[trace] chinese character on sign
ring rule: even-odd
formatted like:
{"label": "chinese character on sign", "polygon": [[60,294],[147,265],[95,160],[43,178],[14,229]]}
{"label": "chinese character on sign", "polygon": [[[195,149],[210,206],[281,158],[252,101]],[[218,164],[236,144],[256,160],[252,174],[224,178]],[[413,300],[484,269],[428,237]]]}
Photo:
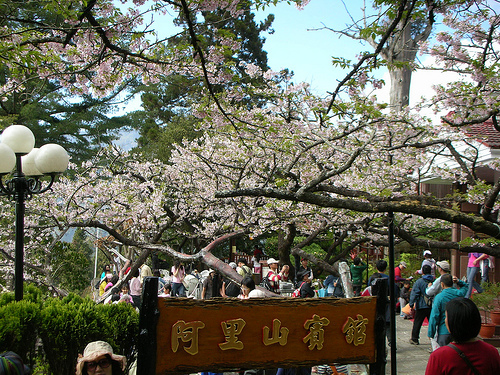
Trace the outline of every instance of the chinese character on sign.
{"label": "chinese character on sign", "polygon": [[287,345],[287,338],[289,333],[289,329],[285,327],[281,328],[281,321],[277,319],[274,319],[273,322],[272,337],[269,336],[270,331],[269,327],[265,326],[263,328],[263,343],[267,346],[273,344],[278,343],[282,346]]}
{"label": "chinese character on sign", "polygon": [[191,346],[187,347],[184,347],[184,349],[188,354],[194,355],[198,353],[198,330],[204,328],[205,324],[200,321],[195,321],[186,323],[185,321],[179,320],[172,326],[171,339],[171,344],[173,353],[177,352],[179,345],[179,338],[183,342],[191,342]]}
{"label": "chinese character on sign", "polygon": [[314,314],[312,319],[305,321],[304,328],[310,330],[309,334],[304,337],[303,340],[304,343],[309,342],[308,346],[309,350],[313,350],[316,346],[319,351],[323,348],[324,338],[324,331],[323,327],[327,326],[331,322],[326,318],[320,318],[318,315]]}
{"label": "chinese character on sign", "polygon": [[225,350],[231,349],[242,350],[244,346],[243,342],[239,341],[237,335],[239,335],[243,329],[246,323],[243,319],[239,318],[240,319],[235,319],[221,322],[221,324],[226,341],[223,343],[219,343],[220,349]]}
{"label": "chinese character on sign", "polygon": [[346,335],[346,339],[347,343],[351,344],[352,343],[356,346],[361,345],[365,343],[366,335],[365,333],[366,329],[366,324],[368,323],[368,319],[363,317],[364,316],[357,314],[357,320],[352,319],[354,318],[349,317],[347,321],[343,327],[343,331]]}

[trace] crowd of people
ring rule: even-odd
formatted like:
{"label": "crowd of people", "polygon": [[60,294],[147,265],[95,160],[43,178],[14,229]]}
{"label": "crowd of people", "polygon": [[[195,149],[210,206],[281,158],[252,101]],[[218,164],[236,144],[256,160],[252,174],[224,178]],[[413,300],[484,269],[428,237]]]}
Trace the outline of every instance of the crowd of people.
{"label": "crowd of people", "polygon": [[[402,261],[394,268],[395,295],[397,299],[397,311],[400,317],[414,320],[409,342],[414,345],[420,345],[420,336],[424,321],[428,320],[427,336],[431,344],[431,359],[428,364],[426,374],[438,374],[437,369],[443,362],[452,358],[457,348],[470,357],[471,361],[480,369],[490,366],[496,369],[500,364],[500,360],[492,354],[487,365],[476,354],[476,350],[492,351],[489,346],[476,338],[475,327],[462,338],[455,330],[460,328],[459,324],[450,323],[450,319],[461,319],[451,301],[461,301],[461,305],[471,303],[462,301],[468,297],[471,283],[460,280],[450,274],[450,265],[446,260],[434,261],[431,251],[425,249],[421,266],[412,277],[408,275],[406,262]],[[242,278],[240,284],[232,278],[224,277],[214,269],[194,273],[201,292],[199,299],[222,297],[245,299],[265,296],[264,288],[279,295],[281,291],[280,285],[285,282],[292,282],[295,289],[292,297],[307,298],[321,296],[317,289],[325,290],[323,295],[343,298],[345,294],[341,279],[338,275],[329,274],[320,285],[313,286],[314,272],[306,258],[301,258],[292,280],[289,264],[282,264],[272,257],[263,262],[259,262],[259,268],[255,268],[253,260],[248,265],[247,258],[240,258],[228,264]],[[355,296],[371,295],[372,289],[378,279],[389,280],[386,261],[381,259],[374,264],[375,270],[366,281],[368,262],[356,256],[349,267],[353,291]],[[170,275],[164,279],[154,271],[161,281],[158,295],[163,297],[180,296],[186,297],[192,291],[183,283],[187,275],[184,264],[176,261],[170,271]],[[468,270],[467,277],[476,276],[486,257],[481,254],[471,254],[470,267],[478,270]],[[386,316],[387,345],[391,345],[390,334],[390,316],[388,305]],[[315,372],[326,371],[333,366],[323,365],[314,368]],[[473,314],[472,308],[462,308],[461,313]],[[104,275],[106,282],[105,289],[110,287],[111,278]],[[311,368],[300,368],[301,372],[311,373]],[[482,289],[472,283],[475,291],[480,293]],[[255,284],[261,275],[261,284]],[[127,290],[122,290],[122,294],[127,294]],[[455,314],[450,317],[450,309]],[[496,373],[485,371],[485,374]]]}
{"label": "crowd of people", "polygon": [[[426,375],[443,374],[500,374],[500,357],[497,349],[477,338],[482,321],[478,309],[470,298],[472,292],[481,293],[481,285],[474,280],[480,272],[482,281],[488,281],[488,276],[483,265],[488,262],[486,268],[492,267],[491,259],[484,254],[473,253],[469,254],[466,282],[452,275],[450,265],[446,260],[437,261],[433,259],[431,251],[425,249],[421,266],[415,273],[417,279],[413,284],[413,276],[405,277],[407,265],[403,260],[394,269],[395,295],[397,299],[397,309],[403,319],[414,319],[409,343],[413,345],[420,345],[420,334],[424,321],[428,321],[427,336],[431,344],[429,360],[425,370]],[[100,297],[111,290],[104,303],[127,303],[139,308],[144,278],[150,276],[158,277],[158,296],[163,297],[193,297],[193,287],[187,286],[186,278],[195,278],[195,287],[200,289],[199,299],[222,297],[245,299],[266,297],[265,288],[279,295],[281,282],[293,282],[295,290],[291,297],[310,298],[322,295],[313,287],[314,273],[306,258],[302,258],[295,271],[295,279],[291,279],[290,266],[272,258],[259,263],[259,268],[248,264],[244,257],[228,264],[242,279],[238,284],[234,278],[224,277],[214,269],[188,273],[181,261],[175,261],[167,275],[162,275],[159,270],[152,270],[146,263],[132,273],[130,281],[117,285],[121,277],[130,271],[130,263],[126,263],[117,275],[109,265],[104,266],[100,281],[96,284]],[[77,361],[76,374],[81,375],[98,373],[111,375],[124,374],[126,360],[124,356],[114,354],[111,346],[102,340],[89,343]],[[365,283],[369,263],[356,256],[349,267],[354,296],[372,295],[372,288],[378,280],[389,280],[386,261],[381,259],[375,262],[375,270]],[[0,375],[11,373],[29,374],[29,369],[16,353],[8,352],[0,355]],[[324,290],[324,295],[341,298],[345,296],[340,276],[329,274],[319,287]],[[345,370],[345,365],[315,365],[314,373],[328,374]],[[389,347],[391,345],[389,308],[388,304],[386,316],[386,329]],[[267,263],[268,271],[262,275],[261,288],[256,282],[263,263]],[[306,375],[311,375],[312,367],[294,369]],[[280,374],[288,373],[290,369],[277,369]],[[17,372],[7,372],[13,369]]]}

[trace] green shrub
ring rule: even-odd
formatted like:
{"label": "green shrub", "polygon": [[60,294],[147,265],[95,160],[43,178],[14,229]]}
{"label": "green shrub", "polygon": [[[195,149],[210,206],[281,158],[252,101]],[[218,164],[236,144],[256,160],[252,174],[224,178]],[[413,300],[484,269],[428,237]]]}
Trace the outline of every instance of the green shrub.
{"label": "green shrub", "polygon": [[99,337],[100,329],[98,322],[97,314],[94,301],[87,299],[83,299],[75,295],[71,295],[62,299],[49,299],[44,304],[41,315],[41,321],[39,333],[42,340],[46,359],[53,374],[69,374],[74,373],[77,355],[81,353],[88,341],[92,341]]}
{"label": "green shrub", "polygon": [[104,336],[118,354],[125,355],[129,364],[135,359],[136,351],[135,352],[139,330],[139,315],[131,305],[126,303],[119,303],[110,305],[99,305],[95,307],[98,312],[98,318],[100,321],[100,325],[103,329]]}
{"label": "green shrub", "polygon": [[27,300],[23,300],[18,302],[12,302],[5,304],[0,307],[0,352],[9,351],[13,351],[20,355],[26,362],[32,366],[36,353],[36,346],[38,335],[38,328],[41,310],[40,304]]}
{"label": "green shrub", "polygon": [[12,293],[0,294],[0,351],[11,350],[19,354],[32,369],[33,374],[71,375],[75,373],[76,360],[79,353],[82,353],[86,345],[91,341],[100,340],[109,342],[117,353],[126,355],[129,363],[133,361],[135,353],[135,346],[138,334],[138,326],[139,316],[135,309],[128,304],[122,303],[110,305],[97,305],[90,299],[71,294],[64,298],[43,298],[41,291],[34,288],[26,292],[24,300],[16,302]]}

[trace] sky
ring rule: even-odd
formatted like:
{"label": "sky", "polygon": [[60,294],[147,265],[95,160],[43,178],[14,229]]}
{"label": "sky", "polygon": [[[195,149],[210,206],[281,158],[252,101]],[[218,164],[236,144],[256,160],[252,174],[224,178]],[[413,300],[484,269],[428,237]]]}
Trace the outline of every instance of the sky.
{"label": "sky", "polygon": [[[257,13],[256,19],[262,19],[269,13],[275,14],[275,20],[273,26],[275,33],[267,36],[264,48],[268,53],[269,65],[273,70],[288,68],[294,71],[296,81],[310,83],[312,91],[319,95],[323,95],[334,90],[339,80],[343,79],[348,71],[332,67],[332,57],[343,57],[348,59],[357,60],[356,55],[363,51],[374,51],[369,45],[338,34],[325,28],[342,30],[352,23],[351,17],[356,21],[362,18],[363,0],[345,0],[345,4],[340,0],[311,0],[309,4],[301,11],[294,6],[284,3]],[[410,105],[414,105],[423,96],[430,97],[433,93],[432,84],[444,83],[456,78],[455,74],[432,71],[415,71],[412,76],[410,99]],[[389,101],[389,76],[387,71],[381,71],[381,77],[386,81],[386,86],[377,92],[377,98]],[[418,57],[429,63],[426,57]],[[425,114],[437,118],[429,112]]]}
{"label": "sky", "polygon": [[[358,42],[345,37],[341,37],[324,27],[335,29],[343,29],[350,20],[349,16],[341,0],[311,0],[309,4],[301,10],[292,5],[282,3],[256,13],[256,19],[260,20],[270,13],[276,15],[273,24],[274,34],[266,35],[266,40],[264,48],[268,53],[269,66],[274,70],[288,68],[294,72],[297,82],[306,82],[310,84],[313,91],[320,95],[335,89],[338,80],[343,78],[345,72],[340,69],[335,69],[332,64],[332,56],[341,56],[347,58],[354,59],[362,47]],[[364,1],[356,0],[349,0],[349,10],[355,14],[360,15],[359,7]]]}
{"label": "sky", "polygon": [[[352,22],[350,17],[358,21],[361,17],[364,0],[345,0],[346,5],[340,0],[312,0],[302,9],[298,9],[294,4],[281,3],[256,12],[256,21],[262,21],[270,12],[276,16],[273,24],[274,34],[263,34],[266,39],[264,47],[268,54],[268,64],[272,70],[277,71],[286,68],[294,72],[294,81],[299,82],[307,82],[315,94],[323,96],[335,89],[338,82],[346,75],[347,71],[332,66],[332,57],[342,57],[354,60],[360,51],[372,51],[371,47],[344,36],[341,36],[325,28],[342,29]],[[438,72],[421,71],[413,73],[410,98],[412,106],[422,95],[427,96],[432,94],[432,84],[449,81],[451,76]],[[388,101],[389,93],[389,75],[381,73],[381,77],[386,80],[386,87],[377,93],[378,98]],[[129,134],[120,140],[119,145],[124,148],[131,148],[134,144],[134,134]],[[139,100],[134,104],[130,104],[126,107],[141,105]],[[439,116],[434,116],[437,122]]]}

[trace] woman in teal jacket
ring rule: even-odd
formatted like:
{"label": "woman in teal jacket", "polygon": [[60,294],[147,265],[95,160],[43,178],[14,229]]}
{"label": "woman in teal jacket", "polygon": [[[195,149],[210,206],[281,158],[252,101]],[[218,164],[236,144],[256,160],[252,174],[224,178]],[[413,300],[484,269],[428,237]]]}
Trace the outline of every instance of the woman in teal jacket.
{"label": "woman in teal jacket", "polygon": [[437,330],[437,342],[440,346],[444,346],[451,342],[450,332],[448,330],[445,322],[446,316],[445,312],[447,303],[451,300],[458,297],[463,297],[466,295],[468,288],[468,284],[460,280],[457,280],[457,285],[461,288],[459,289],[453,287],[453,277],[449,274],[441,275],[441,283],[442,291],[434,297],[431,314],[429,319],[428,334],[428,338],[434,338]]}

